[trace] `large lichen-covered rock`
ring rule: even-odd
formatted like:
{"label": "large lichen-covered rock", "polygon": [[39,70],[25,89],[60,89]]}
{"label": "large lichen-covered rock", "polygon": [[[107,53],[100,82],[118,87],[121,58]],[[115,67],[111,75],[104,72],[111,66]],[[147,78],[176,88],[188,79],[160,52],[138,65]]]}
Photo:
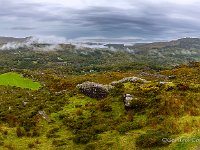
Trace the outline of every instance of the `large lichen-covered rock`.
{"label": "large lichen-covered rock", "polygon": [[121,83],[134,82],[139,82],[144,83],[149,82],[144,79],[137,77],[127,77],[122,79],[121,80],[112,82],[111,85],[115,85]]}
{"label": "large lichen-covered rock", "polygon": [[114,86],[109,85],[97,84],[99,83],[91,82],[88,81],[81,84],[78,84],[77,87],[80,91],[81,92],[86,95],[92,98],[98,99],[102,99],[108,96],[109,92],[113,87]]}

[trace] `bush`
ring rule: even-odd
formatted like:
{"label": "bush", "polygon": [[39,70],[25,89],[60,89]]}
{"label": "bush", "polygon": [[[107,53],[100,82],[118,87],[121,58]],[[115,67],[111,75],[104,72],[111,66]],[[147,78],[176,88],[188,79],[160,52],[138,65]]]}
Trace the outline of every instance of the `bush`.
{"label": "bush", "polygon": [[127,120],[129,121],[133,121],[133,119],[134,115],[132,111],[128,111],[127,114]]}
{"label": "bush", "polygon": [[105,105],[102,109],[101,111],[105,112],[109,112],[112,111],[112,106],[108,105]]}
{"label": "bush", "polygon": [[38,130],[34,129],[32,133],[32,137],[38,137],[40,134]]}
{"label": "bush", "polygon": [[107,125],[103,124],[98,124],[100,125],[95,125],[91,127],[92,129],[90,130],[94,131],[94,134],[99,134],[103,132],[107,131],[108,127]]}
{"label": "bush", "polygon": [[81,116],[83,114],[83,110],[81,109],[77,109],[76,111],[76,115],[79,116]]}
{"label": "bush", "polygon": [[66,116],[65,114],[60,114],[59,116],[59,120],[63,120]]}
{"label": "bush", "polygon": [[29,132],[30,131],[32,127],[36,125],[35,122],[34,122],[31,120],[27,120],[23,122],[23,126],[26,132]]}
{"label": "bush", "polygon": [[59,128],[54,128],[50,130],[49,130],[46,135],[47,138],[56,138],[60,137],[60,135],[56,135],[56,132],[58,132]]}
{"label": "bush", "polygon": [[117,129],[120,134],[124,134],[129,131],[132,130],[141,128],[140,125],[136,122],[125,122],[121,124],[117,127]]}
{"label": "bush", "polygon": [[88,143],[84,149],[85,150],[95,150],[96,149],[96,145],[91,143],[89,145]]}
{"label": "bush", "polygon": [[10,115],[9,114],[5,116],[6,121],[9,125],[11,127],[15,127],[21,122],[19,120],[16,116]]}
{"label": "bush", "polygon": [[23,130],[19,127],[16,129],[16,133],[18,137],[21,137],[25,135]]}
{"label": "bush", "polygon": [[16,150],[16,146],[15,148],[12,144],[7,144],[3,146],[9,150]]}
{"label": "bush", "polygon": [[63,140],[55,140],[51,143],[56,146],[56,147],[66,145],[66,142]]}
{"label": "bush", "polygon": [[110,142],[106,142],[105,144],[110,147],[114,145],[116,143],[112,141],[108,141]]}
{"label": "bush", "polygon": [[6,130],[4,131],[3,132],[4,135],[8,135],[8,131]]}
{"label": "bush", "polygon": [[111,96],[116,97],[122,95],[123,95],[124,89],[124,84],[123,83],[119,83],[115,85],[115,88],[111,89],[110,94]]}
{"label": "bush", "polygon": [[4,142],[0,140],[0,146],[3,146],[4,144]]}
{"label": "bush", "polygon": [[140,86],[140,90],[141,92],[140,93],[146,97],[150,98],[153,97],[157,96],[158,95],[160,91],[159,87],[157,87],[157,85],[152,84],[148,84],[146,85]]}
{"label": "bush", "polygon": [[49,134],[53,134],[59,131],[59,128],[55,127],[55,128],[49,130],[48,132]]}
{"label": "bush", "polygon": [[49,138],[59,138],[60,136],[61,135],[52,134],[48,134],[47,132],[46,137]]}
{"label": "bush", "polygon": [[26,135],[27,137],[31,137],[33,135],[29,132],[27,132]]}
{"label": "bush", "polygon": [[192,83],[191,85],[190,83],[189,89],[190,87],[190,91],[197,92],[199,92],[200,90],[200,84],[196,84]]}
{"label": "bush", "polygon": [[32,143],[29,143],[28,146],[28,148],[32,149],[33,148],[36,146]]}
{"label": "bush", "polygon": [[73,137],[73,142],[77,144],[86,144],[92,139],[92,135],[85,133],[80,134],[82,133],[75,135],[74,139]]}
{"label": "bush", "polygon": [[108,112],[112,111],[112,106],[110,106],[108,101],[104,100],[103,100],[99,102],[97,106],[97,110],[98,109],[104,112]]}
{"label": "bush", "polygon": [[170,135],[167,133],[165,133],[161,131],[151,131],[149,132],[148,132],[139,136],[136,140],[136,146],[142,148],[148,148],[155,147],[166,146],[170,144],[170,142],[165,142],[161,140],[164,138],[169,138]]}
{"label": "bush", "polygon": [[147,100],[140,98],[136,98],[138,99],[134,99],[131,103],[131,107],[134,111],[135,112],[143,112],[148,105],[148,104]]}
{"label": "bush", "polygon": [[41,144],[41,142],[37,139],[35,142],[35,144]]}
{"label": "bush", "polygon": [[177,86],[178,90],[183,91],[189,90],[189,85],[186,83],[182,83],[184,82],[177,84]]}

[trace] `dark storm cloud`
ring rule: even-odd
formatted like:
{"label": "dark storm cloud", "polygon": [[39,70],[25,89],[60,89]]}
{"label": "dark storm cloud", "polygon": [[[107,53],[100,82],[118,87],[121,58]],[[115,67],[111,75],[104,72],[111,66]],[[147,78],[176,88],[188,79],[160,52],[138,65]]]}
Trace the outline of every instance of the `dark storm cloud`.
{"label": "dark storm cloud", "polygon": [[82,5],[78,3],[76,5],[77,7],[58,4],[45,2],[37,3],[33,0],[30,1],[24,0],[18,3],[13,0],[0,0],[0,20],[1,18],[0,31],[4,34],[9,34],[13,33],[16,35],[23,35],[32,34],[36,35],[39,34],[60,36],[64,36],[68,38],[89,37],[109,37],[113,38],[126,37],[137,37],[147,39],[166,39],[175,37],[190,36],[199,36],[198,33],[200,30],[200,20],[199,22],[200,7],[199,3],[183,1],[185,4],[180,3],[178,0],[169,2],[164,0],[155,3],[153,0],[147,0],[141,1],[137,0],[133,2],[130,0],[124,0],[129,5],[113,6],[114,1],[112,0],[109,2],[96,5],[91,4],[86,7],[82,7]]}

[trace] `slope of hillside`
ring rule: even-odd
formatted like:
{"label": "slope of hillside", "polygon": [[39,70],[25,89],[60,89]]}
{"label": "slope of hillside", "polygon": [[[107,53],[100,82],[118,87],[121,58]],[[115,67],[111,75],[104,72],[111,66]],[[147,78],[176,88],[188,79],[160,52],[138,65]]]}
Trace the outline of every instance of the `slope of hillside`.
{"label": "slope of hillside", "polygon": [[[199,146],[199,142],[172,142],[172,139],[189,139],[198,140],[200,135],[199,129],[200,119],[200,112],[198,108],[200,100],[200,77],[199,75],[200,63],[195,63],[188,65],[183,65],[176,69],[164,70],[156,74],[147,73],[127,72],[118,72],[96,73],[84,75],[62,75],[57,72],[50,72],[50,70],[44,70],[41,72],[26,70],[23,73],[25,77],[31,77],[44,83],[44,88],[38,91],[32,91],[23,89],[0,86],[0,111],[1,125],[0,129],[1,137],[0,143],[3,148],[24,150],[30,148],[41,149],[63,149],[76,150],[95,149],[99,150],[108,149],[148,149],[157,150],[162,149],[166,150],[177,149],[188,150],[193,149]],[[77,89],[76,86],[86,81],[90,81],[106,85],[112,83],[113,88],[105,98],[99,100],[87,96]],[[129,104],[124,100],[124,93],[133,96]],[[162,140],[167,138],[167,142]],[[92,94],[101,94],[97,92]]]}
{"label": "slope of hillside", "polygon": [[[194,62],[200,60],[200,53],[198,47],[199,40],[187,38],[167,43],[155,43],[136,48],[127,47],[113,48],[100,49],[96,48],[78,48],[69,44],[61,44],[57,45],[36,43],[32,44],[31,47],[21,47],[3,50],[0,50],[0,74],[0,96],[0,149],[14,149],[18,150],[37,149],[46,149],[53,150],[57,149],[82,150],[130,150],[134,149],[139,150],[143,149],[160,150],[187,150],[198,149],[199,145],[200,109],[199,111],[200,93],[200,62]],[[187,142],[180,142],[180,140],[187,140]]]}

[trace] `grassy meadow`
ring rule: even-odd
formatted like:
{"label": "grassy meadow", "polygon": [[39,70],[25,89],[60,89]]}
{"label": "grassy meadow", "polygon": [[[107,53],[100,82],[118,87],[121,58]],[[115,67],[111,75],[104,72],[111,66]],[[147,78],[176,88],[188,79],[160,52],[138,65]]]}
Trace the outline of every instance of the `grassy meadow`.
{"label": "grassy meadow", "polygon": [[10,73],[1,74],[0,77],[0,85],[9,86],[13,86],[17,87],[30,89],[33,90],[37,90],[41,87],[40,83],[36,82],[33,82],[31,79],[25,78],[20,74],[13,72],[8,72]]}

